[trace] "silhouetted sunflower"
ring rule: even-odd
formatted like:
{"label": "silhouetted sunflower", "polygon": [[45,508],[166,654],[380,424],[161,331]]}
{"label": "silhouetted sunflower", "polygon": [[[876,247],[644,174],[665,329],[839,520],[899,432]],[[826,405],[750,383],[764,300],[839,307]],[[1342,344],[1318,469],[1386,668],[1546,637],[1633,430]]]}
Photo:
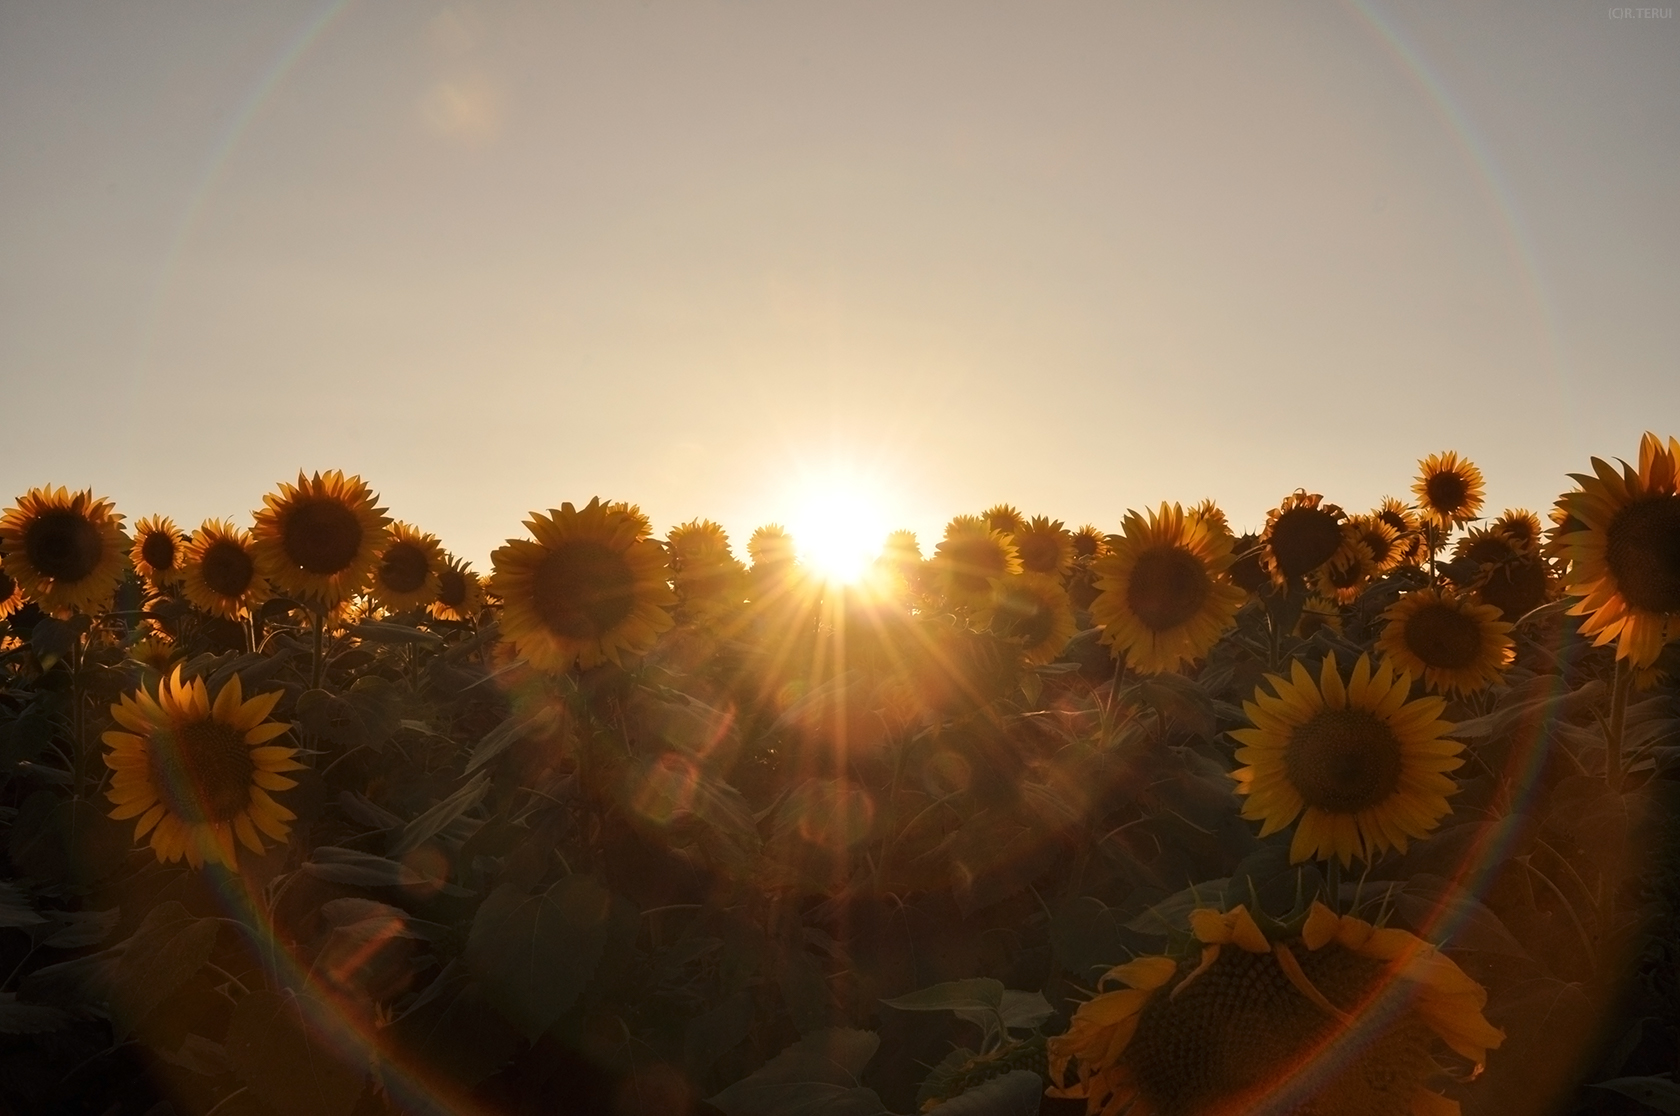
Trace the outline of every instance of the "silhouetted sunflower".
{"label": "silhouetted sunflower", "polygon": [[1421,677],[1431,691],[1464,694],[1476,692],[1498,680],[1515,656],[1510,633],[1512,625],[1500,619],[1500,610],[1453,592],[1426,588],[1405,594],[1382,614],[1386,624],[1377,645],[1398,668]]}
{"label": "silhouetted sunflower", "polygon": [[1667,641],[1680,637],[1680,493],[1677,489],[1677,471],[1680,467],[1680,439],[1670,438],[1666,446],[1651,432],[1641,439],[1638,468],[1623,462],[1621,470],[1593,457],[1594,475],[1572,474],[1582,488],[1561,498],[1560,504],[1581,526],[1562,537],[1570,563],[1566,578],[1566,594],[1582,598],[1569,611],[1585,618],[1580,631],[1593,637],[1595,646],[1616,642],[1616,657],[1642,669],[1653,664]]}
{"label": "silhouetted sunflower", "polygon": [[260,856],[266,850],[258,832],[283,843],[296,815],[273,800],[268,792],[290,789],[297,783],[282,773],[302,769],[297,749],[269,743],[289,731],[290,725],[266,720],[284,691],[276,690],[243,700],[239,675],[232,677],[212,699],[202,678],[183,683],[179,668],[159,685],[155,698],[142,687],[110,707],[119,728],[104,733],[102,739],[111,750],[103,759],[115,773],[107,796],[116,807],[109,816],[119,821],[138,817],[134,840],[151,833],[150,844],[161,864],[186,858],[195,869],[210,861],[236,867],[236,840]]}
{"label": "silhouetted sunflower", "polygon": [[26,600],[21,586],[0,568],[0,620],[6,620],[25,604]]}
{"label": "silhouetted sunflower", "polygon": [[1024,663],[1034,665],[1054,661],[1076,633],[1071,604],[1059,581],[1044,574],[1025,573],[993,580],[992,602],[975,615],[976,625],[1019,645]]}
{"label": "silhouetted sunflower", "polygon": [[1453,451],[1446,451],[1419,461],[1420,475],[1413,487],[1421,513],[1442,531],[1476,518],[1480,511],[1484,496],[1484,483],[1482,474],[1476,466]]}
{"label": "silhouetted sunflower", "polygon": [[436,598],[429,607],[430,615],[439,620],[458,622],[469,622],[475,619],[485,606],[484,594],[479,575],[471,569],[469,563],[446,553],[438,571],[438,589]]}
{"label": "silhouetted sunflower", "polygon": [[610,512],[597,498],[580,511],[569,502],[545,515],[534,513],[525,523],[536,540],[510,540],[493,553],[493,590],[503,599],[502,629],[526,660],[539,669],[564,672],[576,664],[587,669],[608,661],[618,664],[622,654],[641,655],[651,649],[659,634],[673,626],[667,609],[676,603],[668,583],[670,572],[662,546],[650,539],[636,540],[636,525],[630,518]]}
{"label": "silhouetted sunflower", "polygon": [[1474,562],[1479,566],[1496,565],[1511,561],[1522,553],[1518,542],[1509,535],[1491,528],[1472,527],[1454,544],[1453,555],[1455,560]]}
{"label": "silhouetted sunflower", "polygon": [[1010,536],[1017,535],[1026,528],[1026,520],[1016,508],[1007,504],[998,504],[986,510],[981,516],[991,529]]}
{"label": "silhouetted sunflower", "polygon": [[1162,504],[1158,513],[1128,512],[1110,555],[1093,561],[1099,594],[1090,607],[1093,619],[1103,626],[1102,642],[1110,644],[1116,657],[1124,652],[1133,668],[1145,672],[1177,670],[1202,657],[1231,625],[1245,594],[1223,576],[1231,563],[1232,538],[1201,521],[1188,518],[1179,506]]}
{"label": "silhouetted sunflower", "polygon": [[211,519],[203,523],[186,546],[183,559],[184,592],[189,601],[208,612],[229,619],[240,619],[261,596],[262,579],[258,573],[254,548],[250,534],[227,521]]}
{"label": "silhouetted sunflower", "polygon": [[953,606],[984,607],[990,598],[992,580],[1021,573],[1022,569],[1017,549],[1008,536],[988,526],[986,520],[971,516],[959,516],[950,521],[931,561],[931,571],[937,581],[939,589]]}
{"label": "silhouetted sunflower", "polygon": [[76,608],[91,612],[109,602],[123,576],[126,545],[121,526],[122,518],[109,500],[94,498],[90,489],[73,494],[62,488],[33,488],[0,518],[0,553],[6,574],[22,588],[23,594],[48,613]]}
{"label": "silhouetted sunflower", "polygon": [[300,472],[297,485],[281,482],[278,494],[264,495],[264,508],[257,512],[252,537],[259,570],[282,594],[318,607],[330,607],[355,595],[366,586],[388,539],[388,519],[370,488],[357,476],[348,477],[336,470],[307,477]]}
{"label": "silhouetted sunflower", "polygon": [[1480,1068],[1506,1037],[1485,1019],[1486,991],[1443,954],[1407,931],[1375,927],[1315,902],[1297,930],[1271,922],[1270,937],[1242,905],[1226,911],[1199,908],[1190,915],[1192,940],[1202,948],[1189,958],[1147,954],[1112,969],[1099,980],[1097,994],[1078,1008],[1066,1033],[1049,1038],[1050,1096],[1084,1099],[1089,1116],[1186,1116],[1246,1112],[1335,1113],[1344,1116],[1457,1116],[1460,1106],[1428,1088],[1438,1070],[1431,1049],[1435,1037]]}
{"label": "silhouetted sunflower", "polygon": [[1544,537],[1542,525],[1537,515],[1525,509],[1507,509],[1492,525],[1492,530],[1509,537],[1522,553],[1537,553]]}
{"label": "silhouetted sunflower", "polygon": [[1206,499],[1186,512],[1188,517],[1208,524],[1212,529],[1228,534],[1232,534],[1226,515],[1212,499]]}
{"label": "silhouetted sunflower", "polygon": [[1252,533],[1245,533],[1233,542],[1233,561],[1227,572],[1231,581],[1246,593],[1255,595],[1272,582],[1270,576],[1263,564],[1263,549],[1260,537]]}
{"label": "silhouetted sunflower", "polygon": [[1555,597],[1556,581],[1548,562],[1537,552],[1522,555],[1510,561],[1487,569],[1477,583],[1475,593],[1477,600],[1498,609],[1503,620],[1513,623]]}
{"label": "silhouetted sunflower", "polygon": [[1014,540],[1024,572],[1044,575],[1060,579],[1071,569],[1075,556],[1072,536],[1061,521],[1036,515],[1021,531],[1014,533]]}
{"label": "silhouetted sunflower", "polygon": [[1444,737],[1454,726],[1439,719],[1445,703],[1439,696],[1407,701],[1412,678],[1382,662],[1373,670],[1369,655],[1361,655],[1345,685],[1333,653],[1325,658],[1317,683],[1298,659],[1292,663],[1292,681],[1268,674],[1274,697],[1259,687],[1243,707],[1253,726],[1229,733],[1240,744],[1235,758],[1246,765],[1235,772],[1238,794],[1247,796],[1241,816],[1262,822],[1262,838],[1299,820],[1291,843],[1290,862],[1337,857],[1345,867],[1356,858],[1368,861],[1385,848],[1406,849],[1409,838],[1424,838],[1449,811],[1446,797],[1457,792],[1456,784],[1444,773],[1461,767],[1462,744]]}
{"label": "silhouetted sunflower", "polygon": [[1378,571],[1364,534],[1351,521],[1343,524],[1343,543],[1335,554],[1315,571],[1313,580],[1317,593],[1340,604],[1350,604],[1357,599]]}
{"label": "silhouetted sunflower", "polygon": [[151,584],[159,587],[180,582],[183,573],[187,538],[170,517],[155,516],[142,518],[135,526],[134,542],[130,555],[136,571]]}
{"label": "silhouetted sunflower", "polygon": [[1076,559],[1089,559],[1097,557],[1107,552],[1106,535],[1093,524],[1085,524],[1072,533],[1071,539]]}
{"label": "silhouetted sunflower", "polygon": [[1371,514],[1396,530],[1398,548],[1396,566],[1420,565],[1427,556],[1427,543],[1423,536],[1420,519],[1410,506],[1395,498],[1385,496],[1380,507]]}
{"label": "silhouetted sunflower", "polygon": [[623,516],[635,527],[635,541],[641,541],[652,537],[651,521],[636,504],[621,501],[607,503],[606,509],[609,516]]}
{"label": "silhouetted sunflower", "polygon": [[1370,552],[1374,577],[1387,573],[1403,563],[1406,548],[1401,541],[1400,534],[1391,523],[1375,515],[1351,516],[1347,522],[1354,535]]}
{"label": "silhouetted sunflower", "polygon": [[741,602],[745,594],[745,569],[731,552],[726,532],[720,525],[708,520],[696,519],[673,528],[667,537],[674,586],[684,612],[692,618],[708,617]]}
{"label": "silhouetted sunflower", "polygon": [[405,523],[397,522],[390,525],[388,538],[373,572],[370,593],[379,604],[396,613],[426,606],[436,601],[439,593],[439,578],[444,564],[443,551],[439,539]]}
{"label": "silhouetted sunflower", "polygon": [[1266,527],[1262,537],[1262,561],[1276,583],[1280,585],[1306,577],[1331,558],[1342,545],[1342,525],[1345,515],[1338,505],[1323,503],[1322,496],[1298,490],[1269,513]]}

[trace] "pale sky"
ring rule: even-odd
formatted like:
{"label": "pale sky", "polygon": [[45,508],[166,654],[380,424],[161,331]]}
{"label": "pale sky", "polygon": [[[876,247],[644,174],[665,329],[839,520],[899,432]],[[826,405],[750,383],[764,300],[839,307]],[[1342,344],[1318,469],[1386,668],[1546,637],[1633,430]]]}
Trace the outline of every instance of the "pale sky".
{"label": "pale sky", "polygon": [[277,480],[334,466],[364,475],[392,510],[479,563],[531,511],[598,495],[640,502],[659,529],[698,515],[723,521],[740,547],[758,522],[799,520],[826,477],[862,488],[868,528],[914,527],[929,550],[945,518],[1000,502],[1113,531],[1126,508],[1215,497],[1240,529],[1300,485],[1356,511],[1407,491],[1418,457],[1452,447],[1488,474],[1490,509],[1545,506],[1592,454],[1633,456],[1641,430],[1680,435],[1680,21],[1595,2],[1196,3],[733,0],[713,3],[73,2],[0,2],[0,378],[6,415],[0,501],[43,483],[91,486],[129,516],[246,517]]}

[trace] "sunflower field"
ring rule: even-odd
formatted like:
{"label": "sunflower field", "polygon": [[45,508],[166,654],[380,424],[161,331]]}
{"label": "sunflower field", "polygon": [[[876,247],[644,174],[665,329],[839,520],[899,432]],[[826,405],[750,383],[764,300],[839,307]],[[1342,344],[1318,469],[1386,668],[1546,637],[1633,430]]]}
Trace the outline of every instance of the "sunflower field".
{"label": "sunflower field", "polygon": [[1481,472],[1451,451],[1423,459],[1411,491],[1361,515],[1300,489],[1244,534],[1212,503],[1129,512],[1111,533],[998,507],[954,519],[926,555],[910,532],[892,534],[865,579],[843,587],[810,574],[780,527],[760,528],[737,559],[721,527],[696,519],[657,537],[637,506],[597,499],[532,514],[480,575],[422,529],[394,520],[362,478],[326,471],[277,485],[249,522],[128,520],[95,494],[42,486],[17,498],[0,522],[0,1112],[127,1116],[601,1114],[1119,1116],[1680,1113],[1680,440],[1647,435],[1630,461],[1591,460],[1548,514],[1485,509]]}

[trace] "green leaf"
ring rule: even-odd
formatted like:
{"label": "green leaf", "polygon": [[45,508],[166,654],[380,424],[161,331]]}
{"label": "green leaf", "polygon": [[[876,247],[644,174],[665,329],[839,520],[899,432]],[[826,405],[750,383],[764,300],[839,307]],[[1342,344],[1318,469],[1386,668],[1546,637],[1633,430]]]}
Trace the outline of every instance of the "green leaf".
{"label": "green leaf", "polygon": [[470,1087],[497,1071],[512,1057],[522,1041],[514,1029],[486,998],[482,986],[459,961],[453,961],[387,1031],[413,1061],[457,1084]]}
{"label": "green leaf", "polygon": [[392,643],[417,643],[432,646],[442,646],[443,639],[435,633],[401,624],[385,622],[363,622],[348,628],[348,634],[357,638],[375,642]]}
{"label": "green leaf", "polygon": [[806,1035],[749,1076],[710,1098],[708,1103],[729,1116],[891,1116],[875,1091],[859,1085],[859,1077],[880,1043],[875,1033],[852,1029],[830,1029]]}
{"label": "green leaf", "polygon": [[482,983],[487,996],[527,1039],[534,1041],[571,1007],[597,967],[605,944],[612,893],[588,877],[573,875],[561,880],[539,895],[529,895],[516,885],[504,884],[483,901],[473,921],[465,952],[466,962]]}
{"label": "green leaf", "polygon": [[[225,1044],[228,1061],[256,1097],[283,1116],[349,1116],[364,1090],[367,1071],[366,1056],[334,1029],[334,1010],[322,1002],[289,991],[280,993],[260,989],[243,997],[231,1012]],[[356,1060],[347,1062],[338,1052],[348,1046]]]}
{"label": "green leaf", "polygon": [[115,907],[102,911],[65,912],[55,911],[47,912],[55,927],[42,941],[44,946],[63,949],[80,948],[102,942],[115,928],[120,916],[120,909]]}
{"label": "green leaf", "polygon": [[1493,911],[1450,881],[1430,874],[1421,873],[1414,876],[1394,899],[1395,910],[1411,926],[1437,942],[1446,937],[1446,943],[1456,948],[1482,950],[1526,959],[1528,954]]}
{"label": "green leaf", "polygon": [[48,616],[41,618],[35,625],[30,635],[29,642],[43,668],[48,668],[70,654],[75,644],[78,633],[71,623]]}
{"label": "green leaf", "polygon": [[315,849],[311,860],[300,866],[309,875],[332,882],[365,887],[385,887],[394,886],[434,888],[445,895],[464,896],[472,893],[452,884],[421,875],[403,863],[357,850],[328,846]]}
{"label": "green leaf", "polygon": [[35,1034],[59,1030],[69,1025],[72,1020],[71,1014],[54,1007],[29,1003],[19,1003],[13,993],[0,993],[0,1034],[7,1035]]}
{"label": "green leaf", "polygon": [[460,816],[480,803],[489,789],[490,781],[487,774],[482,773],[427,810],[405,826],[399,838],[388,851],[391,857],[400,858],[429,841]]}
{"label": "green leaf", "polygon": [[1001,982],[990,978],[970,978],[961,980],[939,983],[893,999],[882,999],[882,1003],[899,1010],[910,1011],[940,1011],[964,1009],[999,1013],[1006,990]]}
{"label": "green leaf", "polygon": [[469,774],[489,762],[514,743],[528,736],[551,732],[559,724],[559,714],[557,710],[544,706],[534,713],[525,715],[515,714],[509,716],[483,737],[475,747],[464,771]]}
{"label": "green leaf", "polygon": [[99,806],[89,800],[65,798],[60,792],[42,788],[27,799],[11,829],[9,855],[19,872],[41,882],[63,883],[77,889],[86,888],[122,866],[129,848],[131,827],[110,820]]}
{"label": "green leaf", "polygon": [[1216,879],[1197,884],[1158,903],[1126,923],[1126,928],[1137,932],[1161,936],[1188,930],[1188,915],[1199,907],[1222,909],[1230,879]]}
{"label": "green leaf", "polygon": [[[1003,992],[1001,1004],[997,1011],[1007,1029],[1018,1030],[1031,1030],[1054,1015],[1055,1010],[1042,993],[1007,989]],[[970,1008],[960,1008],[955,1010],[957,1017],[984,1028],[992,1024],[989,1013]]]}
{"label": "green leaf", "polygon": [[1028,1070],[1014,1070],[976,1086],[939,1105],[935,1111],[942,1116],[1034,1116],[1038,1113],[1045,1086],[1038,1074]]}
{"label": "green leaf", "polygon": [[1650,1076],[1618,1078],[1591,1084],[1590,1087],[1612,1091],[1628,1097],[1659,1112],[1680,1116],[1680,1085],[1666,1077]]}
{"label": "green leaf", "polygon": [[26,895],[13,884],[0,879],[0,928],[31,926],[46,923],[47,919],[33,909]]}
{"label": "green leaf", "polygon": [[178,902],[169,899],[151,910],[133,935],[125,941],[115,967],[111,1012],[113,1030],[119,1042],[126,1038],[147,1015],[189,981],[208,961],[216,941],[218,923],[215,919],[194,917]]}

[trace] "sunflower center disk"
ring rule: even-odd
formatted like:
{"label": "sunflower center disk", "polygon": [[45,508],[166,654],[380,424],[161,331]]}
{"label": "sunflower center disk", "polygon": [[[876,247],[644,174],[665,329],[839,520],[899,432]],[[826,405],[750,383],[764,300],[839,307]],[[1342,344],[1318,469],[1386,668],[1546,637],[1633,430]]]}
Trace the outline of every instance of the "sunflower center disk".
{"label": "sunflower center disk", "polygon": [[1195,616],[1208,598],[1211,583],[1205,568],[1196,556],[1179,547],[1159,547],[1143,552],[1137,559],[1127,586],[1127,602],[1131,610],[1147,628],[1158,633],[1181,625]]}
{"label": "sunflower center disk", "polygon": [[1319,567],[1331,557],[1341,545],[1341,529],[1335,516],[1318,508],[1296,508],[1283,513],[1272,526],[1269,543],[1278,566],[1288,578],[1298,578]]}
{"label": "sunflower center disk", "polygon": [[175,559],[176,547],[174,539],[168,533],[156,531],[147,535],[142,544],[141,550],[142,558],[152,567],[157,570],[168,570],[173,568]]}
{"label": "sunflower center disk", "polygon": [[1368,711],[1358,709],[1323,710],[1293,731],[1285,752],[1285,765],[1289,780],[1306,804],[1333,813],[1354,813],[1382,803],[1397,791],[1402,767],[1401,743],[1387,724]]}
{"label": "sunflower center disk", "polygon": [[1425,483],[1425,490],[1431,507],[1444,514],[1451,514],[1461,509],[1464,505],[1468,495],[1469,487],[1466,479],[1455,472],[1447,471],[1432,474]]}
{"label": "sunflower center disk", "polygon": [[1042,535],[1028,535],[1016,539],[1018,552],[1023,568],[1029,572],[1048,574],[1055,572],[1060,552],[1055,538]]}
{"label": "sunflower center disk", "polygon": [[1632,503],[1617,513],[1608,528],[1606,560],[1623,597],[1635,607],[1661,613],[1680,611],[1680,494],[1662,494]]}
{"label": "sunflower center disk", "polygon": [[379,572],[380,581],[392,591],[398,593],[412,593],[423,585],[429,571],[425,553],[415,546],[405,543],[397,543],[388,548],[382,559]]}
{"label": "sunflower center disk", "polygon": [[1547,587],[1546,570],[1538,559],[1528,558],[1516,562],[1506,563],[1494,569],[1480,590],[1481,599],[1501,610],[1504,620],[1514,621],[1544,602]]}
{"label": "sunflower center disk", "polygon": [[1461,669],[1475,662],[1481,647],[1480,627],[1474,618],[1446,605],[1433,604],[1420,609],[1406,624],[1404,634],[1406,645],[1417,657],[1429,666],[1444,669]]}
{"label": "sunflower center disk", "polygon": [[991,579],[1002,575],[1005,571],[1005,557],[1001,550],[988,540],[975,540],[961,545],[956,549],[951,566],[953,583],[958,590],[975,595],[987,591]]}
{"label": "sunflower center disk", "polygon": [[170,730],[156,732],[151,739],[148,761],[152,783],[170,810],[188,824],[227,822],[249,807],[251,778],[256,767],[241,733],[231,726],[213,719],[174,724]]}
{"label": "sunflower center disk", "polygon": [[599,638],[629,616],[634,606],[634,573],[620,553],[593,541],[577,539],[548,554],[534,572],[533,589],[534,609],[547,627],[563,637],[584,640]]}
{"label": "sunflower center disk", "polygon": [[72,583],[80,581],[94,572],[103,554],[103,543],[98,528],[84,516],[74,511],[50,511],[40,514],[30,526],[24,540],[25,553],[32,565],[45,577]]}
{"label": "sunflower center disk", "polygon": [[439,587],[438,600],[447,607],[455,608],[465,603],[467,587],[465,577],[453,568],[445,566],[439,570]]}
{"label": "sunflower center disk", "polygon": [[295,564],[311,574],[330,576],[341,572],[350,566],[361,546],[363,530],[354,511],[338,502],[327,500],[301,504],[287,516],[281,532],[284,552]]}
{"label": "sunflower center disk", "polygon": [[[1274,956],[1225,947],[1214,964],[1177,994],[1151,997],[1124,1056],[1151,1111],[1163,1116],[1191,1116],[1212,1111],[1249,1112],[1378,1116],[1410,1116],[1412,1098],[1432,1071],[1426,1032],[1410,1019],[1375,1034],[1338,1036],[1339,1025],[1292,984]],[[1379,986],[1384,967],[1334,945],[1317,951],[1294,951],[1306,977],[1335,1006],[1355,1012]],[[1307,1060],[1336,1067],[1333,1078],[1312,1081],[1313,1099],[1304,1106],[1277,1107],[1276,1090],[1286,1087],[1289,1070]],[[1336,1109],[1318,1107],[1330,1097],[1356,1102]]]}
{"label": "sunflower center disk", "polygon": [[255,571],[252,559],[240,545],[222,540],[205,549],[200,565],[203,580],[211,590],[225,597],[237,598],[249,590]]}

